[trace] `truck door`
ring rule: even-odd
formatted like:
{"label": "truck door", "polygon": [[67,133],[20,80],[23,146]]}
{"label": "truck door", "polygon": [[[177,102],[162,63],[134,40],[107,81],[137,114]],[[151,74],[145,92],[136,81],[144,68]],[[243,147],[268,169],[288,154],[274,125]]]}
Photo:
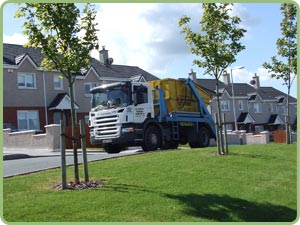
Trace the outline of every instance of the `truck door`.
{"label": "truck door", "polygon": [[143,123],[147,117],[148,114],[152,115],[153,109],[152,105],[149,101],[149,89],[146,85],[140,84],[133,86],[133,92],[134,98],[133,96],[134,102],[134,110],[133,108],[134,122],[137,123]]}

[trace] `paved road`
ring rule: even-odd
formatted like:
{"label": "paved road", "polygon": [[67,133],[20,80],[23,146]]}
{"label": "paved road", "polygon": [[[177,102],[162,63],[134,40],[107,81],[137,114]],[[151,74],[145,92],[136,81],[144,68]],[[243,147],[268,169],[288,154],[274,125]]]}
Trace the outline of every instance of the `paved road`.
{"label": "paved road", "polygon": [[[60,153],[43,154],[39,154],[35,151],[33,155],[24,154],[21,152],[12,154],[12,153],[8,154],[4,152],[4,156],[8,159],[12,156],[16,159],[4,160],[3,163],[3,177],[10,177],[18,175],[25,174],[48,169],[60,167],[61,165],[61,160]],[[137,154],[142,152],[141,149],[133,149],[135,150],[130,150],[122,152],[118,154],[108,154],[104,152],[100,152],[88,153],[87,157],[89,162],[91,161],[95,161],[124,156],[129,155]],[[66,157],[67,165],[73,165],[73,156],[71,152],[69,152]],[[79,152],[78,157],[79,163],[82,163],[82,154]]]}

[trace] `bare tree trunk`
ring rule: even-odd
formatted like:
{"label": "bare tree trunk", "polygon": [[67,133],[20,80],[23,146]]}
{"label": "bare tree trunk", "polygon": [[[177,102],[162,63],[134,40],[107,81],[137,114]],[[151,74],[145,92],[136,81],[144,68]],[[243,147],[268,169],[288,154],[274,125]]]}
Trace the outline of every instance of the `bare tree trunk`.
{"label": "bare tree trunk", "polygon": [[218,116],[216,112],[214,115],[215,124],[216,134],[216,141],[218,150],[218,154],[221,155],[221,147],[220,140],[219,125]]}
{"label": "bare tree trunk", "polygon": [[[71,115],[72,133],[73,152],[74,160],[74,173],[75,183],[79,183],[80,180],[79,179],[78,160],[77,143],[77,139],[76,134],[77,136],[76,129],[76,120],[74,102],[74,96],[73,81],[72,83],[71,80],[69,82],[69,89],[71,104]],[[72,78],[70,74],[70,79],[71,79]]]}
{"label": "bare tree trunk", "polygon": [[217,138],[219,138],[219,142],[221,147],[221,154],[222,154],[226,153],[224,151],[224,144],[223,137],[222,133],[223,133],[222,125],[221,110],[220,105],[219,90],[219,86],[217,78],[216,80],[216,84],[217,100],[217,107],[218,111],[217,115],[218,119],[218,131],[217,133],[219,134]]}
{"label": "bare tree trunk", "polygon": [[67,189],[67,181],[66,166],[66,162],[65,145],[65,122],[66,121],[62,120],[60,122],[60,136],[61,134],[60,140],[60,144],[61,158],[61,162],[62,180],[62,189]]}
{"label": "bare tree trunk", "polygon": [[86,136],[84,120],[81,120],[79,121],[80,125],[81,143],[82,152],[83,158],[83,162],[84,172],[85,182],[89,182],[88,165],[87,155],[86,148]]}
{"label": "bare tree trunk", "polygon": [[290,117],[289,102],[290,88],[290,84],[288,84],[288,88],[287,101],[287,110],[286,125],[286,144],[291,144],[291,139],[290,141],[291,134],[290,136],[291,131],[290,126]]}
{"label": "bare tree trunk", "polygon": [[226,116],[224,112],[222,118],[223,116],[223,124],[224,128],[223,126],[224,130],[224,138],[225,152],[227,156],[229,154],[228,147],[227,133],[226,126]]}

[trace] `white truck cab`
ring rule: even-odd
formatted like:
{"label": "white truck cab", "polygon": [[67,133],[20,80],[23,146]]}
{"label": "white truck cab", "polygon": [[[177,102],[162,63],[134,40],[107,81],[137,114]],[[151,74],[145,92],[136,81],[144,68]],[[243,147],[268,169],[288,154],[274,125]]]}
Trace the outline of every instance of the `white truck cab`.
{"label": "white truck cab", "polygon": [[132,82],[116,82],[118,83],[107,84],[91,89],[92,97],[92,108],[89,114],[89,121],[91,141],[92,144],[103,144],[107,151],[112,152],[118,152],[118,150],[124,148],[123,143],[124,139],[131,144],[142,141],[140,135],[131,135],[131,133],[137,133],[138,129],[137,124],[143,124],[147,118],[154,118],[154,111],[152,95],[152,90],[148,83]]}

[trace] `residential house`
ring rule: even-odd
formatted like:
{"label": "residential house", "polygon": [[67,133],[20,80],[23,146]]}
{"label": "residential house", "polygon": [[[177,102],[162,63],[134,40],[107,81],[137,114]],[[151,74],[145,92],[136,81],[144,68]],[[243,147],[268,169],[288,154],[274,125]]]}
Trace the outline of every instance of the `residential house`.
{"label": "residential house", "polygon": [[[221,113],[225,114],[227,130],[245,130],[248,132],[256,132],[266,130],[273,131],[279,129],[284,128],[285,124],[285,118],[287,114],[287,95],[284,93],[272,87],[264,87],[260,86],[259,76],[255,75],[251,83],[252,85],[245,83],[232,83],[229,74],[224,74],[224,80],[219,82],[219,90]],[[195,82],[214,96],[209,107],[212,115],[217,112],[216,79],[197,79],[195,72],[192,71],[189,75]],[[296,130],[297,99],[291,96],[289,96],[290,121],[292,125],[292,129]]]}
{"label": "residential house", "polygon": [[[64,118],[70,124],[70,102],[68,82],[59,71],[48,71],[40,67],[43,57],[40,49],[31,48],[27,48],[20,45],[8,44],[3,44],[3,120],[4,126],[17,128],[19,130],[29,130],[44,131],[44,125],[57,123]],[[76,77],[76,81],[74,85],[75,104],[77,120],[84,119],[87,121],[89,112],[91,107],[90,102],[91,97],[89,92],[90,88],[103,84],[118,81],[126,81],[130,80],[146,82],[146,81],[158,79],[157,77],[136,66],[114,65],[113,59],[108,57],[108,51],[104,47],[99,53],[99,60],[93,58],[87,71],[83,71]]]}

